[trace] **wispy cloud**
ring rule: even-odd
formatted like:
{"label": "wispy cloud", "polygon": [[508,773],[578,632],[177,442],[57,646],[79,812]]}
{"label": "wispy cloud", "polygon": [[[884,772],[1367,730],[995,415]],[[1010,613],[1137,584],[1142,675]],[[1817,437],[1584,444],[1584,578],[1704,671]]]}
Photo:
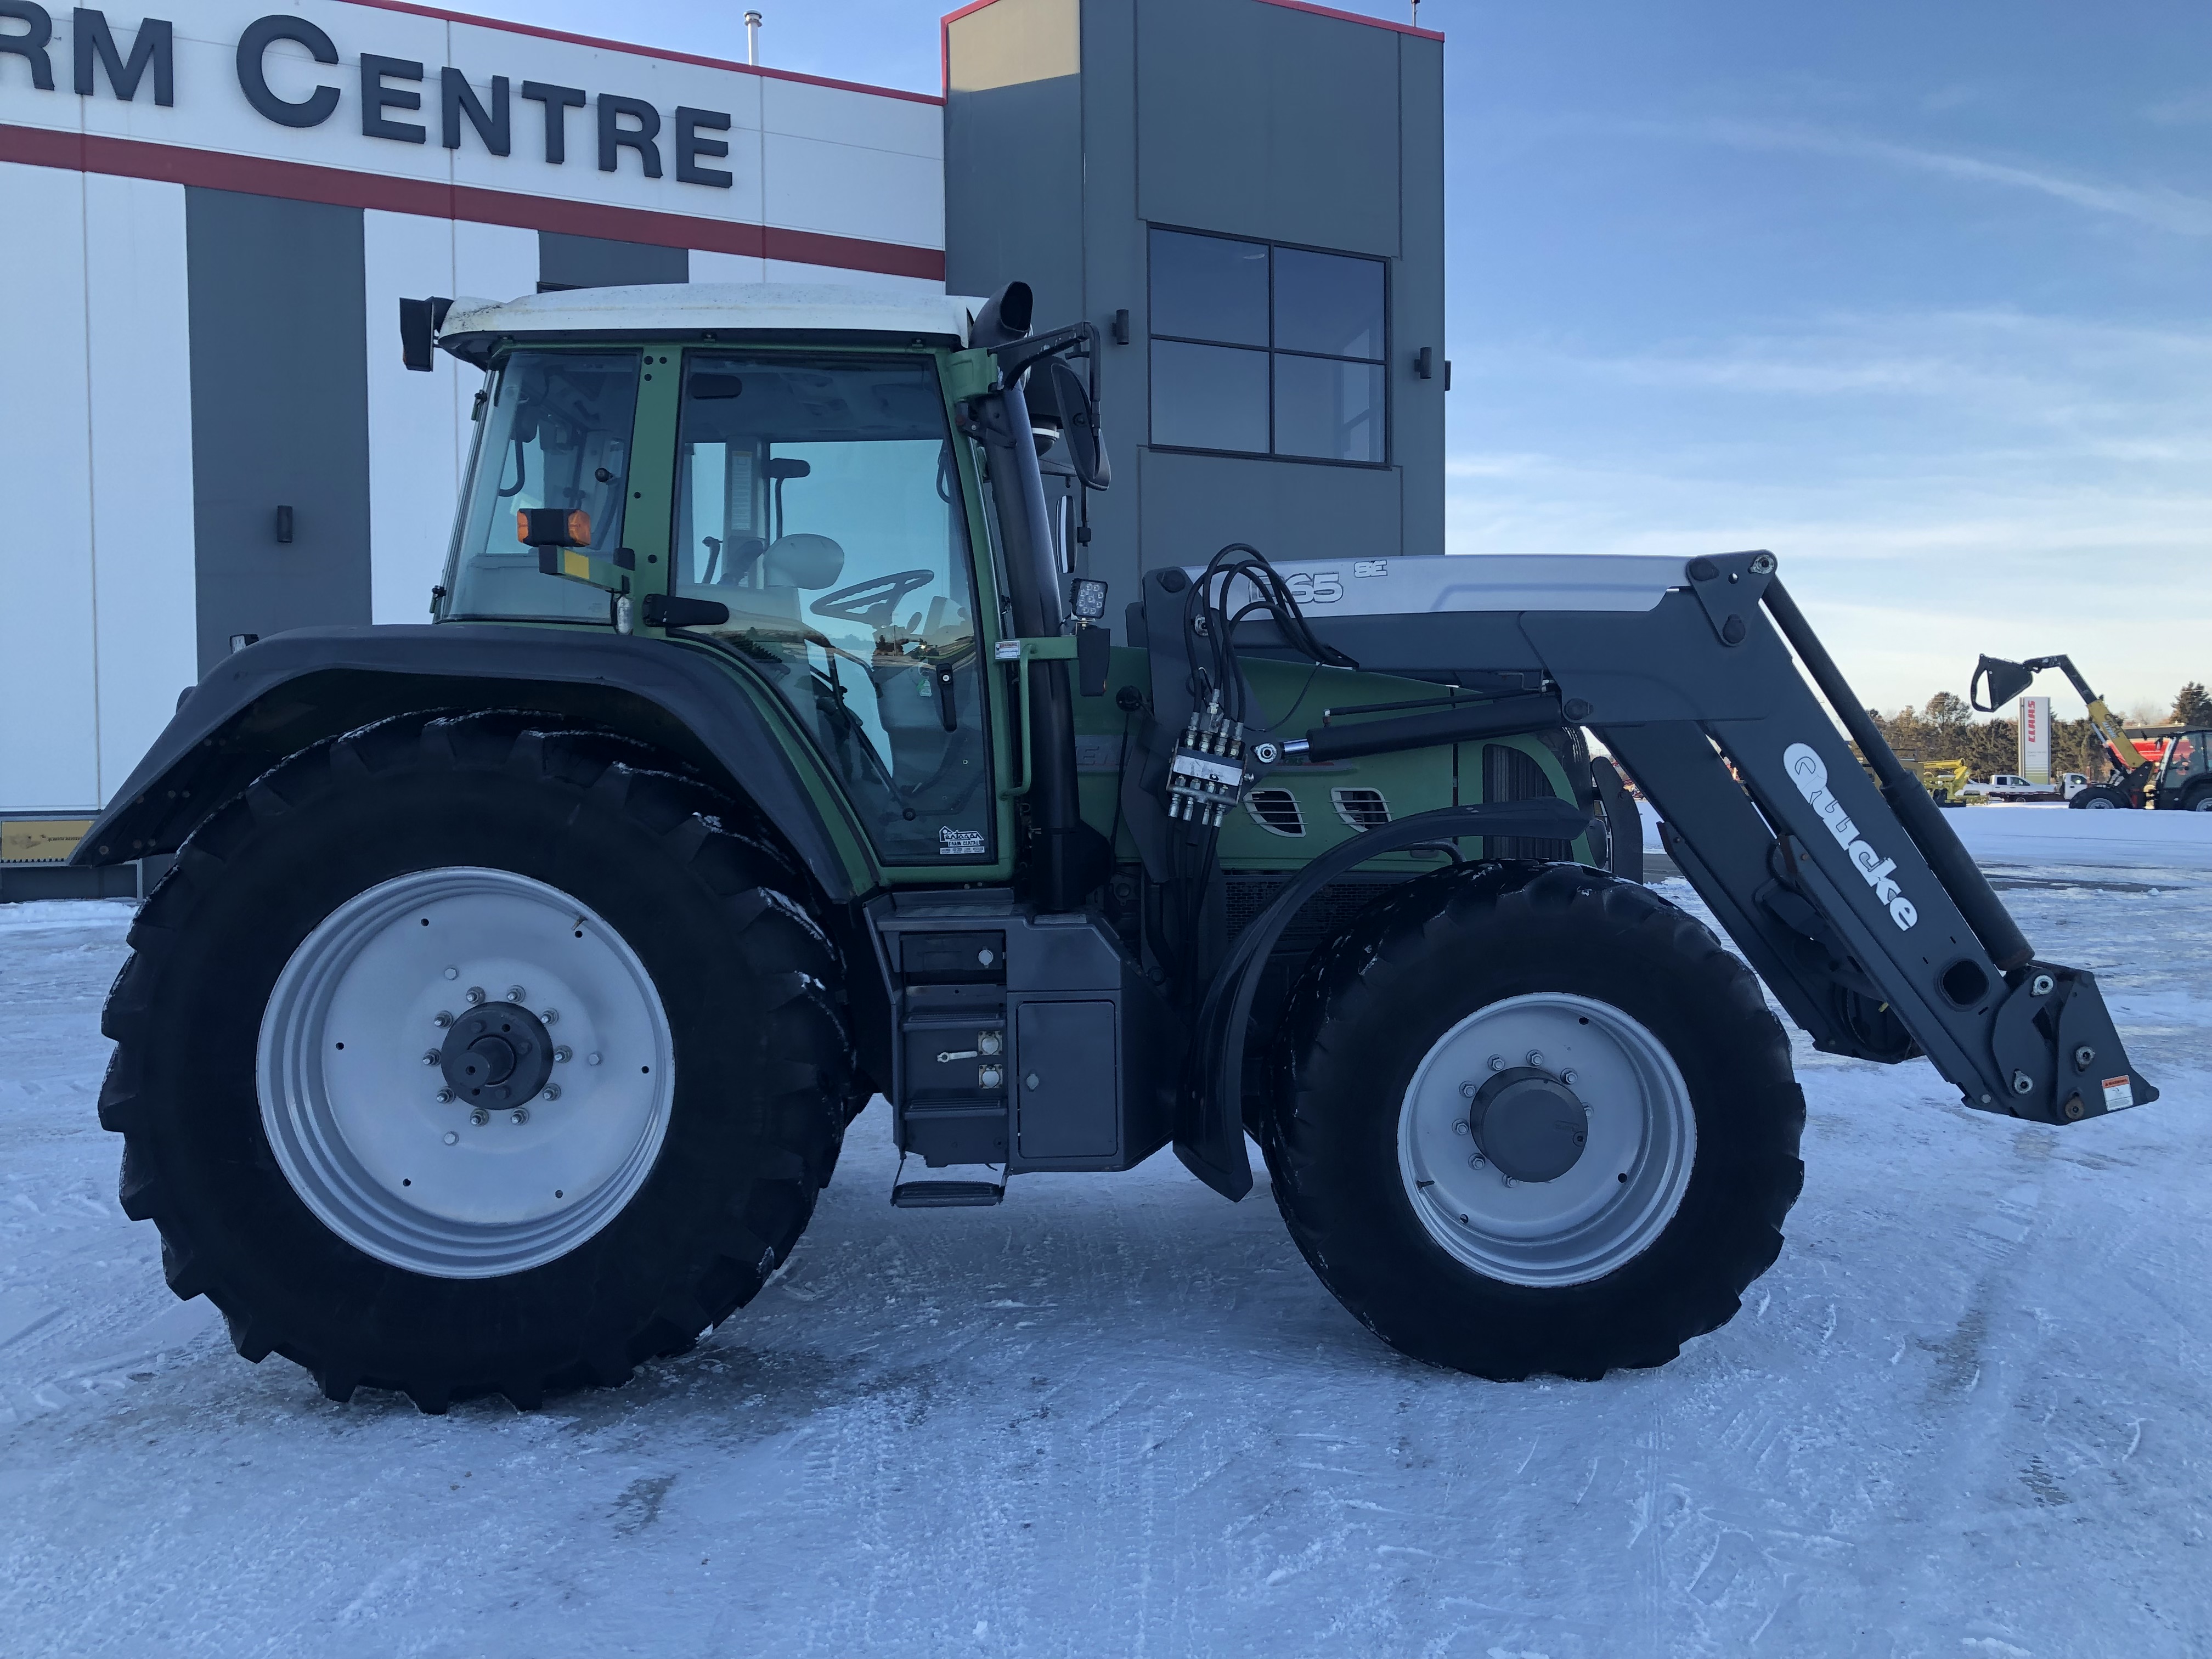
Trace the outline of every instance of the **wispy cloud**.
{"label": "wispy cloud", "polygon": [[2164,125],[2200,125],[2212,122],[2212,86],[2208,86],[2153,104],[2143,113],[2154,123]]}
{"label": "wispy cloud", "polygon": [[1692,122],[1634,123],[1638,130],[1654,135],[1692,138],[1749,149],[1802,152],[1863,160],[1966,181],[2039,193],[2092,211],[2122,217],[2179,234],[2212,235],[2212,201],[2161,185],[2136,186],[2042,167],[1914,145],[1812,125],[1717,118]]}
{"label": "wispy cloud", "polygon": [[2009,311],[1928,311],[1822,316],[1802,325],[1616,354],[1533,341],[1460,351],[1462,380],[1446,479],[1448,544],[1455,552],[1657,553],[1674,557],[1755,546],[1775,550],[1861,693],[1888,708],[1954,684],[1981,649],[2014,655],[2063,649],[2100,663],[2124,699],[2168,696],[2183,680],[2212,673],[2212,416],[2202,389],[2212,377],[2212,331],[2118,325]]}
{"label": "wispy cloud", "polygon": [[1567,386],[1595,383],[1625,391],[1723,394],[1895,405],[1903,400],[2021,430],[2064,434],[2070,443],[2163,444],[2164,451],[2135,450],[2142,459],[2191,451],[2212,464],[2203,441],[2212,417],[2203,388],[2212,380],[2212,331],[2124,325],[1992,308],[1882,313],[1829,313],[1790,328],[1663,343],[1640,350],[1604,351],[1544,340],[1504,341],[1462,349],[1462,371],[1479,396],[1488,380]]}

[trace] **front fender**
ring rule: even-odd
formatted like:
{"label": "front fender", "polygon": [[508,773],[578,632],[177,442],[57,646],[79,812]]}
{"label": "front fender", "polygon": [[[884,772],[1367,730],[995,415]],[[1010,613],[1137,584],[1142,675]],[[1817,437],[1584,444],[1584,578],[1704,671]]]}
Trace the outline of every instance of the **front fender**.
{"label": "front fender", "polygon": [[397,713],[441,708],[517,707],[594,721],[669,750],[754,804],[777,827],[831,902],[844,903],[878,884],[864,839],[825,813],[794,759],[723,664],[710,655],[660,640],[585,630],[496,624],[447,624],[304,629],[271,636],[223,659],[181,702],[174,717],[71,855],[71,864],[98,866],[175,850],[200,821],[283,757],[315,742]]}

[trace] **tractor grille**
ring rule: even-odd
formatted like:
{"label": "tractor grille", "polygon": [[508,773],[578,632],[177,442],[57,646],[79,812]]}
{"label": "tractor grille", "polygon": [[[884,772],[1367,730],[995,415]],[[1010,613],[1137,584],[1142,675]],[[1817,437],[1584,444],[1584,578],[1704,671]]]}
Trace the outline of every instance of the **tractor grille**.
{"label": "tractor grille", "polygon": [[1339,818],[1352,830],[1364,832],[1389,823],[1391,816],[1387,801],[1380,791],[1367,787],[1340,787],[1331,790],[1332,801]]}
{"label": "tractor grille", "polygon": [[[1401,876],[1358,877],[1327,884],[1294,914],[1276,946],[1277,952],[1303,955],[1345,928],[1369,905],[1407,878]],[[1262,913],[1291,877],[1228,877],[1226,882],[1225,917],[1227,938],[1232,941]]]}
{"label": "tractor grille", "polygon": [[1284,788],[1258,788],[1251,791],[1243,802],[1249,814],[1265,830],[1283,836],[1303,836],[1305,831],[1301,811],[1294,793]]}
{"label": "tractor grille", "polygon": [[[1501,744],[1486,744],[1483,761],[1484,800],[1492,803],[1550,798],[1556,793],[1539,762],[1522,750]],[[1572,857],[1571,843],[1560,841],[1510,837],[1491,837],[1488,855],[1494,859],[1526,859],[1562,862]]]}

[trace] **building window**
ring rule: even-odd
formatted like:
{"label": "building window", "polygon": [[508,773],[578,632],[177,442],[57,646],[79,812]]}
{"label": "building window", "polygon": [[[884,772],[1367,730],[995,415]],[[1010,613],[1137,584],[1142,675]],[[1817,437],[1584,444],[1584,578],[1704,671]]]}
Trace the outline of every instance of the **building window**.
{"label": "building window", "polygon": [[1382,260],[1179,231],[1154,229],[1150,233],[1151,439],[1152,446],[1378,465],[1386,463],[1386,269]]}

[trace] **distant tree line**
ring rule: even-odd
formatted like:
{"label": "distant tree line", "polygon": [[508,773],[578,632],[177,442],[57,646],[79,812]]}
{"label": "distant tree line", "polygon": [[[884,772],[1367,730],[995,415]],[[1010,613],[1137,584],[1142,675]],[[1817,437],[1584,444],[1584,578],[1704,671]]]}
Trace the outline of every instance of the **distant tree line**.
{"label": "distant tree line", "polygon": [[[1967,701],[1945,690],[1930,697],[1920,709],[1903,708],[1888,716],[1871,708],[1868,711],[1894,751],[1925,761],[1964,761],[1977,779],[2014,770],[2019,761],[2017,721],[2006,717],[1978,721]],[[2108,770],[2106,757],[2087,719],[2052,720],[2051,751],[2052,773],[2081,772],[2096,781]],[[2212,726],[2212,696],[2201,682],[2185,684],[2175,698],[2169,722],[2192,726]]]}

